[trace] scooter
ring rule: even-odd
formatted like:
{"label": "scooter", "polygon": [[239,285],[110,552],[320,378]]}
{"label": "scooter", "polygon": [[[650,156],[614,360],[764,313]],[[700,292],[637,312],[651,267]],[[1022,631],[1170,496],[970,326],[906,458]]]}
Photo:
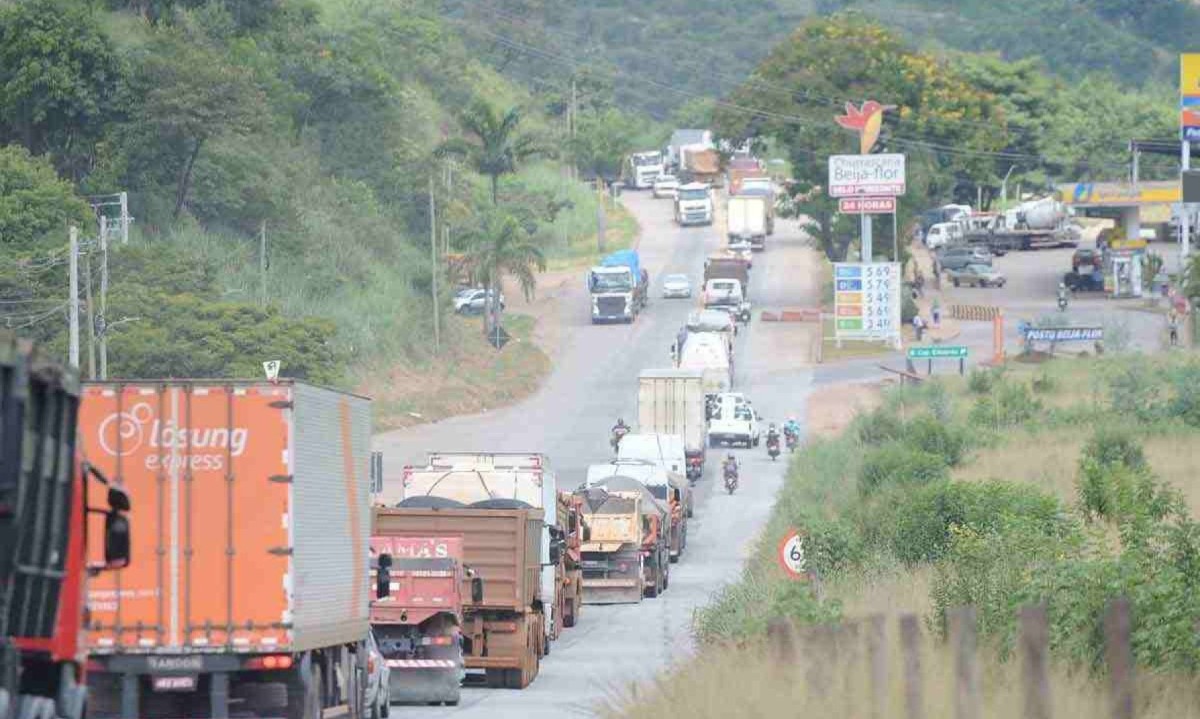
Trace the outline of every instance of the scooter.
{"label": "scooter", "polygon": [[796,447],[798,443],[798,438],[796,434],[792,432],[785,432],[785,442],[789,453],[794,453]]}
{"label": "scooter", "polygon": [[775,438],[768,438],[767,443],[767,449],[769,457],[772,461],[776,461],[780,453],[779,441],[777,437]]}
{"label": "scooter", "polygon": [[738,471],[734,466],[729,466],[724,471],[724,486],[728,494],[732,495],[738,486]]}

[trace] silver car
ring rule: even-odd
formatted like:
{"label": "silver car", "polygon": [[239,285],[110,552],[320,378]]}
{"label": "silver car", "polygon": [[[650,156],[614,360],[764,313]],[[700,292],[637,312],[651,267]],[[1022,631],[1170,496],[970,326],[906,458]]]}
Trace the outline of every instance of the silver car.
{"label": "silver car", "polygon": [[681,274],[669,274],[664,277],[662,284],[662,298],[689,298],[692,294],[690,281],[687,275]]}
{"label": "silver car", "polygon": [[364,704],[369,719],[379,719],[390,716],[390,669],[381,653],[374,634],[374,630],[368,632],[367,642],[367,661],[368,673]]}

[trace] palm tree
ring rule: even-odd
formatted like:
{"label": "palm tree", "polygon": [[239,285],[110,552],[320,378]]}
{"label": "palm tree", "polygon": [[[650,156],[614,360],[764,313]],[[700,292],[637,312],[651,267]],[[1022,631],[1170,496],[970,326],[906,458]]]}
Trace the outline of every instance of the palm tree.
{"label": "palm tree", "polygon": [[490,333],[500,326],[501,307],[499,302],[501,281],[505,275],[516,278],[526,299],[532,299],[536,288],[536,272],[544,270],[546,265],[543,253],[523,226],[512,216],[506,213],[493,212],[488,214],[476,229],[467,236],[471,263],[489,294],[485,304],[485,331]]}
{"label": "palm tree", "polygon": [[501,176],[516,172],[519,164],[529,158],[545,153],[544,149],[538,146],[533,136],[519,132],[520,112],[516,106],[503,112],[485,100],[480,99],[472,103],[460,116],[460,123],[470,136],[463,138],[453,138],[442,143],[435,151],[440,156],[457,156],[465,158],[478,173],[489,176],[493,205],[498,205],[498,183]]}

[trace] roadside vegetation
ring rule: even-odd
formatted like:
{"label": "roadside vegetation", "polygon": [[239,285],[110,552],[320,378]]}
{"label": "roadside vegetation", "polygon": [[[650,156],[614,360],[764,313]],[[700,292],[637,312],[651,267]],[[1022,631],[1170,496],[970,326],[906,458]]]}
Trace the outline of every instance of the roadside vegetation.
{"label": "roadside vegetation", "polygon": [[[1121,594],[1131,601],[1133,655],[1149,680],[1139,686],[1139,716],[1176,716],[1181,707],[1195,706],[1200,649],[1195,630],[1200,618],[1200,522],[1200,483],[1195,480],[1194,459],[1200,446],[1200,361],[1185,357],[1125,357],[1066,359],[1000,370],[975,370],[969,377],[944,379],[888,391],[881,405],[858,416],[840,436],[812,441],[794,460],[771,519],[739,582],[721,589],[696,617],[695,630],[702,649],[699,659],[664,678],[657,689],[639,703],[616,703],[625,716],[649,716],[683,696],[692,716],[764,713],[785,706],[816,711],[829,709],[828,698],[806,695],[804,686],[783,686],[788,670],[769,671],[761,643],[769,618],[782,616],[810,626],[876,613],[917,612],[935,638],[943,632],[948,608],[975,605],[987,658],[983,670],[988,715],[1000,716],[1020,686],[1012,655],[1016,632],[1016,609],[1024,604],[1047,603],[1050,646],[1056,661],[1055,703],[1090,714],[1104,692],[1098,676],[1104,665],[1102,619],[1107,602]],[[786,580],[776,558],[778,540],[792,527],[808,532],[807,559],[817,583]],[[725,673],[720,686],[759,686],[761,691],[723,695],[705,690],[715,672]],[[935,665],[946,665],[945,649],[929,646]],[[950,679],[944,679],[945,712],[949,712]]]}

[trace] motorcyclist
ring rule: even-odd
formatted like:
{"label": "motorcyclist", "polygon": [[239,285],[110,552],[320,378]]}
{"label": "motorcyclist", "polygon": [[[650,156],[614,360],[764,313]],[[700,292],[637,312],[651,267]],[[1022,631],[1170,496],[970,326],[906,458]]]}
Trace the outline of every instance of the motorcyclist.
{"label": "motorcyclist", "polygon": [[737,478],[739,466],[736,458],[733,453],[729,453],[722,463],[723,472],[727,477],[731,474]]}
{"label": "motorcyclist", "polygon": [[619,418],[611,431],[611,441],[614,451],[618,448],[620,442],[623,437],[630,432],[630,427],[624,423],[623,418]]}
{"label": "motorcyclist", "polygon": [[794,417],[789,417],[783,427],[783,431],[786,438],[795,440],[798,439],[800,431],[800,425]]}
{"label": "motorcyclist", "polygon": [[770,423],[767,433],[766,440],[768,447],[773,445],[778,446],[780,438],[780,434],[774,423]]}
{"label": "motorcyclist", "polygon": [[1068,302],[1068,292],[1064,282],[1060,282],[1057,291],[1057,300],[1059,308],[1065,308]]}

